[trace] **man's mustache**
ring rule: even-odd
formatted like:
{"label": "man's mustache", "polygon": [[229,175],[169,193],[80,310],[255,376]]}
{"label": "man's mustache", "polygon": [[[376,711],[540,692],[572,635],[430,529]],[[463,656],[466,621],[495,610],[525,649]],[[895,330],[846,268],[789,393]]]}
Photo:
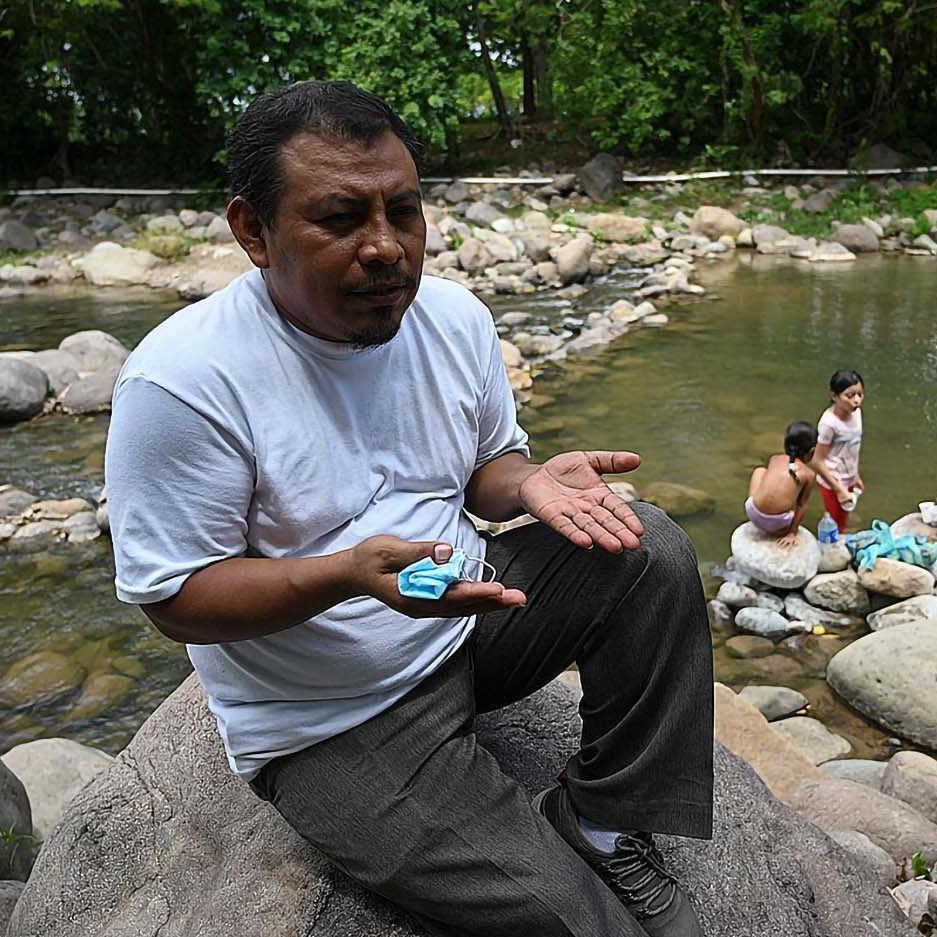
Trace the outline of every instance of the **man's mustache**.
{"label": "man's mustache", "polygon": [[378,276],[372,276],[352,287],[348,292],[372,292],[400,288],[412,288],[416,282],[413,277],[400,271],[389,271]]}

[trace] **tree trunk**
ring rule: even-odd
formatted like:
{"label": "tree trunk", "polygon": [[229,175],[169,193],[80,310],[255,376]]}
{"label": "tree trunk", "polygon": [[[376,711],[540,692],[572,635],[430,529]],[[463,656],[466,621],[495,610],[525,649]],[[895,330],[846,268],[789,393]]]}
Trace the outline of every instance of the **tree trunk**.
{"label": "tree trunk", "polygon": [[533,66],[538,108],[540,112],[552,113],[553,104],[552,85],[548,69],[548,52],[547,41],[544,36],[540,36],[533,51]]}
{"label": "tree trunk", "polygon": [[511,123],[501,87],[489,52],[486,33],[483,20],[476,5],[473,11],[476,31],[481,51],[484,68],[496,109],[500,132],[504,137],[510,137],[512,130]]}
{"label": "tree trunk", "polygon": [[522,45],[523,94],[523,104],[522,108],[524,116],[530,118],[536,116],[537,108],[537,101],[535,85],[535,75],[534,60],[530,43],[525,39]]}

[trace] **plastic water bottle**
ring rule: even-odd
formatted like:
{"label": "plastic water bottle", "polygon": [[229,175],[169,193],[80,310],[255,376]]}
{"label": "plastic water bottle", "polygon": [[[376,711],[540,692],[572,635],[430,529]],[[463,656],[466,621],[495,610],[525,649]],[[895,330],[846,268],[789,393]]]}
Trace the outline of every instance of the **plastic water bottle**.
{"label": "plastic water bottle", "polygon": [[818,540],[821,545],[827,545],[836,543],[839,538],[838,525],[828,512],[825,512],[818,525],[817,534]]}

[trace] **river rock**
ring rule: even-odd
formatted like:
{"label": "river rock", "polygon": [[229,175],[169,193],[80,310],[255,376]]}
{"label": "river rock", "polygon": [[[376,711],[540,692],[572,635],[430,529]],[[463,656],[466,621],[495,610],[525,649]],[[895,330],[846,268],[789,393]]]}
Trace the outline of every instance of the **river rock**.
{"label": "river rock", "polygon": [[53,651],[39,651],[21,659],[10,666],[0,680],[0,701],[8,706],[41,705],[55,700],[75,690],[81,683],[85,675],[83,669],[68,657]]}
{"label": "river rock", "polygon": [[233,242],[234,237],[226,218],[218,215],[216,215],[207,225],[205,233],[206,240],[219,244]]}
{"label": "river rock", "polygon": [[1,358],[0,363],[0,422],[16,422],[28,419],[42,411],[48,391],[48,379],[42,369],[24,360],[13,358]]}
{"label": "river rock", "polygon": [[906,599],[872,613],[867,619],[869,627],[874,631],[878,631],[891,627],[916,621],[927,622],[937,627],[937,595],[922,595]]}
{"label": "river rock", "polygon": [[866,785],[877,791],[882,791],[882,779],[887,766],[886,762],[864,759],[834,759],[825,762],[820,766],[824,772],[837,779],[847,780]]}
{"label": "river rock", "polygon": [[22,881],[0,881],[0,934],[7,934],[7,925],[12,915],[15,906],[25,886]]}
{"label": "river rock", "polygon": [[722,684],[716,683],[714,687],[715,697],[714,733],[717,740],[727,748],[750,764],[774,795],[787,802],[805,779],[822,780],[825,776],[795,747],[785,738],[772,730],[764,715],[745,697],[736,694]]}
{"label": "river rock", "polygon": [[731,212],[723,208],[705,205],[699,207],[692,217],[689,227],[692,233],[702,235],[716,242],[721,236],[728,235],[734,238],[742,230],[743,222]]}
{"label": "river rock", "polygon": [[937,526],[928,525],[923,520],[919,511],[902,516],[891,525],[891,532],[895,538],[905,535],[922,536],[933,542],[937,542]]}
{"label": "river rock", "polygon": [[772,243],[790,237],[789,232],[778,226],[767,224],[757,224],[752,229],[752,242],[757,248],[761,248]]}
{"label": "river rock", "polygon": [[519,255],[518,249],[513,240],[506,235],[485,229],[478,229],[478,236],[491,256],[494,263],[498,264],[506,262],[510,263],[516,261]]}
{"label": "river rock", "polygon": [[[321,934],[361,937],[415,937],[426,929],[383,900],[365,895],[286,825],[271,806],[261,801],[229,772],[208,707],[194,678],[190,678],[144,725],[114,763],[72,801],[64,818],[44,848],[11,920],[11,934],[50,937],[127,937],[159,932],[167,937],[190,934],[195,921],[207,937],[251,933],[272,937]],[[797,937],[852,937],[872,927],[891,937],[914,935],[869,871],[829,845],[829,839],[776,802],[747,765],[718,745],[715,752],[715,828],[712,842],[661,836],[660,845],[693,899],[707,937],[763,933],[766,926]],[[569,689],[555,684],[533,698],[479,720],[479,736],[495,757],[531,794],[550,783],[578,743],[579,728],[575,700]],[[751,875],[768,866],[786,869],[784,875]]]}
{"label": "river rock", "polygon": [[160,259],[147,251],[123,247],[115,242],[105,241],[94,246],[90,252],[73,262],[89,283],[95,286],[122,286],[147,283],[150,271],[161,263]]}
{"label": "river rock", "polygon": [[32,822],[36,836],[43,840],[47,839],[63,815],[68,804],[83,787],[113,762],[113,758],[105,753],[64,738],[38,740],[15,746],[0,759],[21,781],[28,795],[32,811]]}
{"label": "river rock", "polygon": [[62,528],[66,535],[68,543],[84,543],[98,538],[102,531],[97,519],[96,510],[88,510],[71,516],[63,522]]}
{"label": "river rock", "polygon": [[908,738],[930,749],[937,749],[937,682],[934,677],[934,662],[937,658],[937,628],[927,622],[913,622],[896,626],[861,637],[834,656],[828,665],[827,680],[834,690],[855,709],[904,738]]}
{"label": "river rock", "polygon": [[891,892],[898,907],[922,933],[933,932],[933,924],[937,917],[937,883],[924,879],[912,879],[901,883]]}
{"label": "river rock", "polygon": [[119,368],[129,355],[129,350],[114,336],[102,330],[86,330],[69,335],[59,343],[59,349],[78,359],[82,372],[89,372]]}
{"label": "river rock", "polygon": [[790,741],[812,763],[819,766],[824,762],[849,753],[853,747],[846,739],[829,731],[819,720],[802,716],[794,716],[772,724],[772,728]]}
{"label": "river rock", "polygon": [[112,673],[97,673],[90,676],[85,682],[77,702],[65,715],[65,722],[82,722],[100,715],[114,709],[124,701],[137,685],[136,681],[124,675]]}
{"label": "river rock", "polygon": [[609,153],[601,152],[592,158],[576,172],[576,181],[581,189],[595,202],[604,202],[608,200],[614,195],[624,189],[624,184],[622,180],[622,161],[617,157]]}
{"label": "river rock", "polygon": [[517,368],[522,366],[523,360],[520,350],[512,343],[504,339],[500,339],[500,347],[502,359],[506,367],[513,367]]}
{"label": "river rock", "polygon": [[31,357],[29,363],[43,370],[47,376],[49,387],[54,393],[59,394],[69,384],[77,379],[82,368],[81,361],[75,356],[59,349],[41,350]]}
{"label": "river rock", "polygon": [[111,404],[111,400],[119,369],[92,373],[69,384],[59,398],[59,404],[66,414],[83,414],[109,411]]}
{"label": "river rock", "polygon": [[470,237],[465,239],[459,247],[457,252],[461,268],[473,276],[481,273],[493,264],[494,259],[483,243],[475,237]]}
{"label": "river rock", "polygon": [[28,509],[30,505],[39,500],[36,495],[10,485],[2,485],[0,489],[0,517],[11,517],[19,515]]}
{"label": "river rock", "polygon": [[525,253],[535,264],[551,263],[550,254],[552,243],[548,232],[538,230],[522,233],[519,237]]}
{"label": "river rock", "polygon": [[811,194],[804,202],[802,210],[809,213],[823,214],[827,211],[835,195],[833,191],[827,188]]}
{"label": "river rock", "polygon": [[436,256],[448,249],[448,245],[438,228],[435,224],[428,222],[426,235],[425,254],[432,256]]}
{"label": "river rock", "polygon": [[852,559],[848,548],[842,540],[832,544],[820,544],[820,560],[818,566],[818,573],[829,573],[842,571],[850,567]]}
{"label": "river rock", "polygon": [[33,861],[35,852],[32,841],[33,827],[30,803],[24,785],[11,769],[0,763],[0,830],[9,835],[9,843],[0,843],[0,880],[26,881]]}
{"label": "river rock", "polygon": [[727,581],[721,584],[717,593],[716,599],[735,609],[739,609],[751,606],[758,606],[757,594],[753,588]]}
{"label": "river rock", "polygon": [[769,609],[780,614],[784,612],[784,603],[780,596],[769,592],[757,592],[755,599],[755,606],[759,608]]}
{"label": "river rock", "polygon": [[39,243],[33,230],[26,225],[13,218],[0,222],[0,250],[13,251],[28,251],[35,250],[39,247]]}
{"label": "river rock", "polygon": [[28,516],[35,520],[57,520],[62,521],[78,513],[90,511],[91,507],[90,503],[80,497],[60,500],[36,500],[28,507]]}
{"label": "river rock", "polygon": [[812,262],[833,262],[850,261],[856,259],[856,255],[843,245],[833,241],[831,242],[820,242],[817,246],[806,259]]}
{"label": "river rock", "polygon": [[594,237],[607,242],[630,243],[643,241],[647,230],[648,222],[646,218],[639,216],[631,216],[614,213],[598,213],[588,217],[586,227]]}
{"label": "river rock", "polygon": [[932,594],[934,590],[934,576],[927,570],[898,560],[879,558],[871,569],[858,571],[859,582],[869,591],[896,598],[907,598],[915,596]]}
{"label": "river rock", "polygon": [[898,800],[851,781],[830,779],[822,781],[806,780],[791,799],[790,805],[805,817],[827,832],[838,830],[858,830],[886,851],[898,863],[910,858],[916,851],[921,851],[930,865],[937,859],[937,826],[912,808]]}
{"label": "river rock", "polygon": [[754,607],[747,607],[739,610],[735,618],[735,627],[743,632],[760,636],[773,641],[779,640],[792,632],[791,623],[782,615],[769,609]]}
{"label": "river rock", "polygon": [[834,224],[833,241],[840,244],[855,253],[868,252],[877,252],[879,248],[878,238],[871,228],[864,224]]}
{"label": "river rock", "polygon": [[811,603],[831,610],[863,615],[869,612],[871,607],[866,589],[860,583],[857,574],[851,570],[817,575],[807,583],[804,590],[805,598]]}
{"label": "river rock", "polygon": [[805,696],[797,691],[786,687],[777,686],[749,685],[739,692],[739,697],[755,706],[769,722],[787,717],[807,706],[808,702]]}
{"label": "river rock", "polygon": [[734,531],[731,538],[731,550],[739,568],[756,579],[776,588],[797,589],[816,575],[820,557],[820,548],[814,536],[803,525],[799,528],[795,545],[789,549],[779,546],[777,538],[763,532],[747,521]]}
{"label": "river rock", "polygon": [[726,651],[731,656],[738,659],[753,659],[764,658],[775,653],[774,643],[769,639],[755,635],[737,635],[728,639],[725,644]]}
{"label": "river rock", "polygon": [[504,217],[504,213],[486,201],[472,202],[467,209],[464,216],[467,222],[479,226],[490,227],[491,223],[497,219]]}
{"label": "river rock", "polygon": [[937,254],[937,242],[929,234],[921,234],[914,238],[912,242],[912,248],[921,251],[925,251],[932,255]]}
{"label": "river rock", "polygon": [[849,627],[857,622],[856,618],[817,607],[807,602],[800,593],[793,592],[784,597],[784,610],[788,618],[805,622],[814,625],[821,625],[826,628],[840,629]]}
{"label": "river rock", "polygon": [[937,760],[923,753],[914,751],[898,751],[888,762],[883,774],[881,785],[882,792],[898,799],[911,806],[937,825]]}
{"label": "river rock", "polygon": [[705,491],[682,484],[663,481],[655,481],[643,489],[644,500],[661,508],[673,518],[692,516],[712,512],[715,506],[715,498]]}
{"label": "river rock", "polygon": [[707,608],[710,626],[714,630],[720,632],[734,631],[734,612],[729,606],[722,602],[714,599],[707,602]]}
{"label": "river rock", "polygon": [[589,273],[589,262],[593,248],[592,238],[579,236],[556,250],[554,258],[559,278],[565,284],[581,281]]}
{"label": "river rock", "polygon": [[859,861],[868,865],[873,869],[879,882],[887,887],[894,885],[897,875],[897,865],[888,853],[874,843],[865,835],[855,830],[842,830],[829,833],[830,838],[852,855]]}

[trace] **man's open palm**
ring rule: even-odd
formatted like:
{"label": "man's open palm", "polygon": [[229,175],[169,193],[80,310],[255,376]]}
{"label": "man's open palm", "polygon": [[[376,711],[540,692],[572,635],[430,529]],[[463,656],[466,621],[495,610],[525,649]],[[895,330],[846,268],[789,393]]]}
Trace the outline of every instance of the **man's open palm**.
{"label": "man's open palm", "polygon": [[563,453],[549,459],[520,485],[520,498],[527,511],[566,537],[577,546],[588,548],[597,545],[612,553],[638,548],[643,525],[625,501],[609,489],[601,475],[631,471],[640,464],[640,456],[629,452],[590,451]]}

